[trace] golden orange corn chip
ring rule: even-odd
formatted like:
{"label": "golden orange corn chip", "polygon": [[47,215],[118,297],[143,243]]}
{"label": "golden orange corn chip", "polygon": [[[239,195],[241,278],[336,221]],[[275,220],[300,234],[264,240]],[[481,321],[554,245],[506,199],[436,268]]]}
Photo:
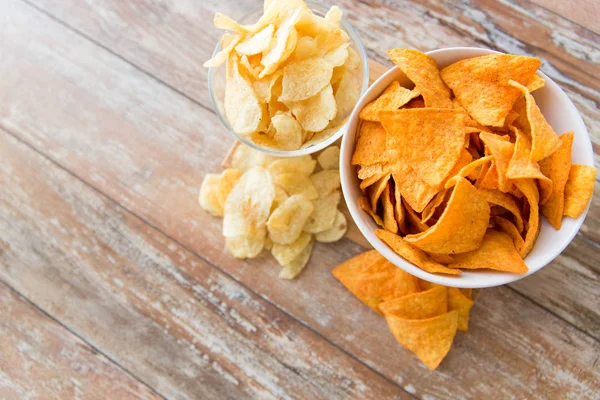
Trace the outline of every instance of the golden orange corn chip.
{"label": "golden orange corn chip", "polygon": [[497,171],[494,159],[489,166],[485,165],[482,169],[476,183],[477,188],[482,188],[495,190],[499,190],[499,180]]}
{"label": "golden orange corn chip", "polygon": [[364,107],[360,113],[360,118],[364,120],[373,121],[379,121],[379,111],[384,110],[396,110],[408,103],[408,102],[421,94],[417,91],[408,89],[400,85],[398,81],[393,81],[376,100],[373,101]]}
{"label": "golden orange corn chip", "polygon": [[365,197],[361,197],[359,200],[359,204],[361,208],[369,214],[373,219],[376,224],[382,227],[383,227],[383,221],[371,208],[369,200]]}
{"label": "golden orange corn chip", "polygon": [[395,217],[394,212],[394,206],[391,201],[390,186],[389,181],[383,192],[381,197],[382,201],[383,209],[383,218],[384,228],[389,231],[393,233],[398,233],[398,224]]}
{"label": "golden orange corn chip", "polygon": [[425,104],[423,98],[420,96],[413,99],[403,106],[402,105],[401,109],[404,109],[425,108]]}
{"label": "golden orange corn chip", "polygon": [[492,156],[488,156],[479,158],[471,162],[460,169],[458,173],[453,176],[446,182],[445,187],[446,189],[450,188],[456,184],[459,179],[468,177],[480,167],[484,164],[488,164],[495,158]]}
{"label": "golden orange corn chip", "polygon": [[564,214],[573,218],[577,218],[584,212],[587,205],[593,194],[596,175],[596,168],[586,165],[572,164],[568,180],[565,189],[565,197]]}
{"label": "golden orange corn chip", "polygon": [[547,201],[541,206],[541,210],[551,224],[558,230],[561,228],[565,198],[565,188],[571,168],[571,159],[572,145],[574,136],[574,132],[567,132],[559,137],[561,144],[558,150],[539,162],[541,172],[552,181],[552,191]]}
{"label": "golden orange corn chip", "polygon": [[380,197],[384,191],[390,178],[389,174],[383,177],[373,185],[368,190],[371,207],[372,210],[375,211],[377,210],[377,203]]}
{"label": "golden orange corn chip", "polygon": [[426,231],[430,226],[422,221],[421,218],[409,204],[405,204],[405,214],[408,225],[408,232],[414,234]]}
{"label": "golden orange corn chip", "polygon": [[448,287],[448,311],[457,311],[458,315],[458,324],[457,329],[463,331],[468,331],[468,327],[470,311],[475,302],[465,295],[460,289],[452,287]]}
{"label": "golden orange corn chip", "polygon": [[540,60],[530,57],[501,54],[492,54],[459,61],[443,69],[440,73],[443,80],[450,88],[460,103],[477,122],[485,126],[502,127],[506,117],[521,93],[508,84],[509,80],[513,80],[523,84],[530,82],[534,74],[541,64]]}
{"label": "golden orange corn chip", "polygon": [[435,195],[436,195],[439,189],[426,183],[418,176],[416,172],[407,165],[403,163],[399,163],[394,166],[395,171],[392,175],[397,186],[404,200],[417,212],[421,212]]}
{"label": "golden orange corn chip", "polygon": [[[463,295],[467,297],[469,299],[475,300],[474,296],[473,295],[474,290],[470,288],[459,288],[459,289]],[[476,290],[478,290],[477,288]]]}
{"label": "golden orange corn chip", "polygon": [[444,200],[446,194],[446,190],[438,192],[435,196],[424,209],[421,216],[421,222],[425,223],[431,219],[437,208]]}
{"label": "golden orange corn chip", "polygon": [[374,163],[376,164],[362,165],[358,171],[358,175],[359,179],[366,179],[372,176],[376,175],[382,177],[387,174],[391,173],[392,168],[391,164],[387,163]]}
{"label": "golden orange corn chip", "polygon": [[442,273],[452,275],[460,274],[460,270],[449,268],[432,260],[429,256],[422,251],[408,243],[399,236],[383,230],[376,230],[376,235],[402,257],[424,270],[431,273]]}
{"label": "golden orange corn chip", "polygon": [[455,261],[454,257],[448,254],[427,253],[433,260],[441,264],[447,265]]}
{"label": "golden orange corn chip", "polygon": [[446,356],[450,349],[457,330],[458,320],[458,314],[455,310],[451,312],[427,319],[413,320],[404,319],[391,315],[386,316],[389,328],[396,339],[401,345],[415,354],[430,370],[434,370]]}
{"label": "golden orange corn chip", "polygon": [[367,177],[360,183],[360,189],[364,191],[365,193],[366,189],[378,181],[384,176],[390,173],[386,171],[384,172],[374,173],[374,174]]}
{"label": "golden orange corn chip", "polygon": [[364,303],[379,313],[381,312],[378,307],[380,303],[398,298],[419,291],[418,283],[415,277],[405,272],[388,261],[381,255],[371,264],[365,264],[363,259],[359,256],[349,260],[337,267],[332,271],[333,275],[349,290]]}
{"label": "golden orange corn chip", "polygon": [[514,182],[520,192],[524,195],[528,202],[529,206],[529,216],[527,226],[527,232],[525,238],[525,242],[521,251],[519,253],[523,259],[531,250],[539,233],[540,228],[539,215],[539,192],[533,179],[522,179]]}
{"label": "golden orange corn chip", "polygon": [[523,219],[519,205],[513,196],[508,195],[510,194],[503,193],[497,190],[479,189],[480,194],[489,204],[501,206],[513,214],[515,220],[515,224],[519,231],[519,232],[523,232],[524,228],[524,224]]}
{"label": "golden orange corn chip", "polygon": [[466,252],[476,249],[482,241],[489,222],[490,212],[488,204],[478,191],[470,182],[463,178],[458,181],[454,189],[447,205],[438,222],[428,230],[419,234],[406,236],[405,241],[426,252],[453,254]]}
{"label": "golden orange corn chip", "polygon": [[526,86],[530,93],[541,88],[545,86],[545,79],[540,76],[536,74],[535,74]]}
{"label": "golden orange corn chip", "polygon": [[352,165],[368,165],[386,161],[386,132],[380,122],[367,121],[363,121],[360,128],[356,145],[352,160]]}
{"label": "golden orange corn chip", "polygon": [[517,273],[524,273],[529,270],[523,260],[515,248],[513,241],[509,236],[502,232],[494,230],[488,230],[480,247],[473,251],[457,255],[455,263],[449,265],[450,268],[470,269],[489,269]]}
{"label": "golden orange corn chip", "polygon": [[466,134],[464,128],[466,115],[455,110],[447,109],[432,109],[426,108],[394,111],[380,111],[380,118],[387,133],[386,140],[386,148],[390,157],[396,157],[398,161],[408,164],[419,176],[426,183],[433,186],[439,185],[449,176],[461,154]]}
{"label": "golden orange corn chip", "polygon": [[512,184],[507,178],[507,172],[509,164],[514,152],[515,145],[509,141],[507,137],[500,136],[492,133],[482,132],[479,136],[481,140],[485,145],[487,150],[494,158],[496,170],[498,177],[498,186],[501,191],[507,192]]}
{"label": "golden orange corn chip", "polygon": [[395,198],[394,211],[396,220],[398,224],[399,229],[402,233],[406,235],[407,231],[404,208],[402,204],[402,198],[398,186],[395,182],[394,187],[394,194]]}
{"label": "golden orange corn chip", "polygon": [[415,50],[398,48],[387,51],[390,58],[406,75],[415,85],[415,89],[422,94],[426,107],[452,108],[452,103],[450,99],[450,90],[442,80],[438,68],[436,61],[428,55]]}
{"label": "golden orange corn chip", "polygon": [[428,290],[414,293],[398,298],[378,304],[380,311],[385,315],[391,315],[405,319],[425,319],[448,313],[448,288],[441,286],[437,286]]}
{"label": "golden orange corn chip", "polygon": [[499,216],[495,216],[491,219],[494,223],[496,229],[505,233],[512,239],[516,250],[517,250],[520,254],[524,246],[524,240],[520,234],[519,230],[513,222],[505,218]]}

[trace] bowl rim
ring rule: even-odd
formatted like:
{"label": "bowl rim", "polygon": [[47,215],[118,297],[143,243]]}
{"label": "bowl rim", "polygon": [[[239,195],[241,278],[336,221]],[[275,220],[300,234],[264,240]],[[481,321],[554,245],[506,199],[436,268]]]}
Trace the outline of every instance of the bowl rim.
{"label": "bowl rim", "polygon": [[[347,130],[350,116],[340,125],[338,131],[326,139],[308,147],[295,150],[280,150],[259,145],[243,135],[236,133],[229,124],[226,117],[222,112],[215,91],[215,85],[214,83],[216,72],[219,68],[223,68],[223,65],[216,67],[210,67],[208,70],[208,89],[209,95],[214,111],[218,118],[229,134],[233,135],[237,141],[238,140],[255,150],[275,156],[282,157],[293,157],[306,155],[315,153],[329,146],[343,136]],[[351,47],[354,44],[358,52],[361,63],[362,72],[361,81],[361,88],[357,103],[367,91],[369,87],[369,68],[368,57],[366,49],[354,27],[348,21],[346,17],[346,11],[342,8],[343,14],[340,24],[343,30],[347,32],[350,38]],[[313,11],[324,13],[330,8],[319,2],[305,0],[305,4]],[[264,11],[262,6],[249,11],[238,20],[243,20],[256,13]],[[220,41],[218,41],[211,57],[213,57],[222,49]]]}
{"label": "bowl rim", "polygon": [[[351,155],[358,126],[358,115],[368,99],[377,91],[373,90],[400,72],[398,67],[394,66],[377,79],[361,97],[349,118],[347,128],[348,134],[344,135],[340,148],[340,170],[342,191],[351,216],[361,233],[370,244],[390,262],[405,271],[424,280],[446,286],[462,288],[482,288],[498,286],[517,281],[538,271],[547,265],[559,255],[568,246],[579,231],[588,213],[591,203],[589,202],[584,212],[576,219],[570,235],[564,237],[559,246],[554,247],[554,251],[540,262],[540,266],[535,269],[530,268],[526,274],[516,274],[493,271],[478,272],[477,275],[487,274],[490,278],[485,278],[484,282],[474,283],[469,275],[473,271],[467,271],[458,276],[440,275],[427,272],[406,260],[395,252],[374,234],[374,230],[366,222],[370,216],[359,208],[358,201],[352,197],[350,174],[355,174],[355,166],[351,165]],[[593,162],[593,151],[588,131],[578,110],[563,90],[552,79],[542,72],[536,72],[545,79],[547,83],[558,89],[557,93],[563,102],[567,103],[572,110],[568,112],[576,118],[574,125],[578,125],[586,136],[586,153],[583,157]],[[465,59],[487,54],[502,54],[502,52],[490,49],[475,47],[451,47],[433,50],[425,53],[432,56],[458,52],[475,53],[460,59]],[[381,93],[386,87],[382,86],[377,93]],[[354,131],[350,132],[351,126],[354,126]]]}

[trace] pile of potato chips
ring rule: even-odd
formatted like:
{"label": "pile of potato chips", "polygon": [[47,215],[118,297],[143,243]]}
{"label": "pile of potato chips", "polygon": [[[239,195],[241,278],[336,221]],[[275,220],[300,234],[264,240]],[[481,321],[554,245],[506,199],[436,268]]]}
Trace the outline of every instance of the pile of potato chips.
{"label": "pile of potato chips", "polygon": [[236,258],[256,258],[266,247],[282,267],[279,277],[292,280],[304,269],[311,255],[314,240],[325,243],[334,242],[342,238],[348,229],[345,215],[337,209],[341,199],[339,170],[339,147],[333,146],[322,151],[315,160],[309,155],[290,158],[280,158],[268,155],[240,144],[233,155],[232,166],[219,174],[207,174],[200,189],[199,200],[201,207],[216,216],[223,217],[223,234],[226,239],[226,248]]}
{"label": "pile of potato chips", "polygon": [[227,62],[226,84],[224,103],[225,113],[231,127],[235,132],[248,138],[258,145],[283,150],[296,150],[309,147],[326,139],[336,133],[354,107],[361,91],[361,60],[350,44],[349,36],[339,27],[343,12],[335,6],[323,17],[314,14],[302,0],[264,0],[264,15],[253,25],[241,25],[228,17],[217,13],[214,20],[215,27],[231,31],[222,38],[222,50],[205,63],[204,67],[215,67]]}
{"label": "pile of potato chips", "polygon": [[431,370],[436,369],[450,349],[457,330],[468,331],[470,310],[474,303],[474,294],[472,289],[460,289],[433,284],[408,274],[388,261],[374,249],[346,261],[332,271],[333,275],[349,290],[363,302],[377,312],[384,316],[393,335],[400,344],[412,352]]}
{"label": "pile of potato chips", "polygon": [[494,54],[462,60],[440,70],[432,57],[414,50],[394,49],[388,52],[391,59],[415,85],[411,90],[393,81],[377,99],[364,107],[360,114],[361,121],[352,163],[357,166],[363,196],[360,200],[361,207],[383,228],[377,231],[377,236],[404,258],[428,272],[458,275],[462,269],[489,269],[521,273],[528,271],[523,259],[531,250],[540,230],[540,210],[556,229],[560,229],[563,215],[577,218],[584,210],[592,195],[596,171],[592,166],[571,164],[573,132],[557,135],[541,113],[531,92],[544,86],[544,79],[535,74],[541,63],[537,58],[504,54]]}

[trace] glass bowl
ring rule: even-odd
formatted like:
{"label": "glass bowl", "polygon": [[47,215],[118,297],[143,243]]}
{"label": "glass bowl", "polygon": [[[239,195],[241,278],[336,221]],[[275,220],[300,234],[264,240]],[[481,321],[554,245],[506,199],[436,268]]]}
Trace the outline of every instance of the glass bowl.
{"label": "glass bowl", "polygon": [[[296,150],[281,150],[256,144],[246,136],[236,133],[231,127],[225,114],[224,103],[226,68],[225,64],[220,66],[209,68],[208,75],[208,79],[209,95],[215,111],[219,119],[228,132],[238,140],[250,147],[262,152],[281,157],[290,157],[311,154],[321,150],[335,142],[343,135],[347,128],[347,118],[351,114],[351,110],[346,116],[343,116],[342,121],[346,120],[339,127],[338,131],[328,138],[309,147]],[[362,86],[357,100],[364,94],[368,87],[369,81],[369,71],[367,53],[356,31],[345,18],[342,18],[340,25],[343,30],[347,33],[350,39],[350,46],[359,54],[360,62],[359,73]],[[242,24],[250,24],[256,22],[263,13],[263,8],[261,7],[250,12],[237,21]],[[322,4],[310,1],[306,1],[307,6],[312,10],[315,15],[324,16],[330,8]],[[213,56],[221,50],[220,41],[215,48]]]}

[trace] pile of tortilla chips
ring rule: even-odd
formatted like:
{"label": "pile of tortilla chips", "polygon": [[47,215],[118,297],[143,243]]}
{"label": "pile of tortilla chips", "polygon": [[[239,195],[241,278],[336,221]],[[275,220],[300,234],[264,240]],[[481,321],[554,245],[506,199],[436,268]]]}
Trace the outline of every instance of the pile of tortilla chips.
{"label": "pile of tortilla chips", "polygon": [[449,351],[457,330],[468,331],[470,310],[474,303],[474,294],[472,289],[460,289],[433,284],[408,274],[388,261],[374,249],[348,260],[334,269],[332,273],[343,285],[368,306],[385,317],[392,334],[401,345],[412,352],[431,370],[436,369]]}
{"label": "pile of tortilla chips", "polygon": [[236,258],[256,258],[266,247],[282,267],[279,277],[285,279],[292,279],[302,272],[311,255],[314,241],[328,243],[340,240],[347,231],[346,217],[337,209],[341,199],[339,170],[339,147],[332,146],[319,153],[316,160],[309,155],[290,158],[273,157],[240,144],[233,153],[232,166],[219,174],[206,174],[200,190],[199,199],[201,207],[216,216],[223,217],[223,234],[226,240],[226,248]]}
{"label": "pile of tortilla chips", "polygon": [[394,49],[387,53],[415,86],[411,89],[403,87],[396,81],[391,83],[377,99],[364,107],[360,114],[361,120],[352,164],[356,165],[362,193],[360,205],[383,228],[377,231],[378,237],[404,258],[430,273],[458,274],[464,269],[489,269],[519,273],[528,272],[523,259],[531,250],[540,230],[540,210],[556,229],[560,229],[563,214],[575,218],[583,212],[592,195],[596,172],[593,166],[571,164],[573,131],[557,135],[542,114],[531,92],[544,86],[544,79],[535,74],[541,63],[537,58],[504,54],[494,54],[462,60],[440,70],[432,57],[414,50]]}
{"label": "pile of tortilla chips", "polygon": [[335,6],[323,17],[314,14],[302,0],[265,0],[264,13],[256,23],[244,26],[219,12],[214,16],[215,27],[231,31],[222,38],[222,50],[205,63],[204,67],[216,67],[227,62],[224,109],[232,130],[261,146],[285,150],[296,150],[311,146],[328,138],[337,131],[356,104],[361,88],[359,56],[351,46],[347,33],[339,27],[343,12]]}

